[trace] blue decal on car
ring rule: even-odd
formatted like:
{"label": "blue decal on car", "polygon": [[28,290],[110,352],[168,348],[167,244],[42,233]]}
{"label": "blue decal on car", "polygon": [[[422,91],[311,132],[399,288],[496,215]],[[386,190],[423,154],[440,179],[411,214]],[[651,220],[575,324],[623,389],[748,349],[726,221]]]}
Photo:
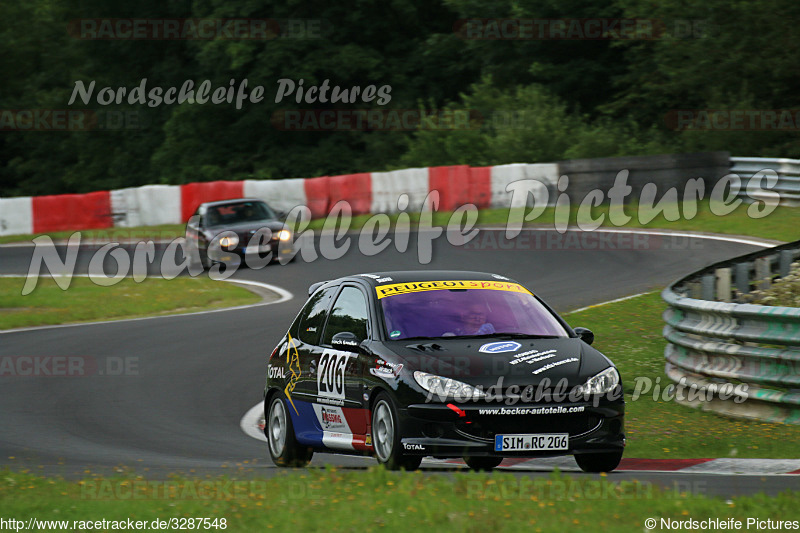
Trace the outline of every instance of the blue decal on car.
{"label": "blue decal on car", "polygon": [[497,342],[489,343],[485,344],[480,347],[479,351],[483,353],[496,353],[511,352],[516,351],[521,348],[521,344],[513,341],[504,341],[502,342]]}

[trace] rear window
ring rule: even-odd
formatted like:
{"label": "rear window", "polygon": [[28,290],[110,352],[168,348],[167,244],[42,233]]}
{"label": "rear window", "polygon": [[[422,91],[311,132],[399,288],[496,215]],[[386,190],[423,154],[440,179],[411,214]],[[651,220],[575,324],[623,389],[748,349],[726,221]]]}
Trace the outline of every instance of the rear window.
{"label": "rear window", "polygon": [[[376,287],[381,309],[383,313],[387,337],[392,340],[421,338],[472,337],[506,333],[539,337],[567,337],[568,333],[555,316],[521,285],[506,282],[454,281],[450,282],[426,282],[386,285]],[[468,288],[482,284],[489,288]]]}

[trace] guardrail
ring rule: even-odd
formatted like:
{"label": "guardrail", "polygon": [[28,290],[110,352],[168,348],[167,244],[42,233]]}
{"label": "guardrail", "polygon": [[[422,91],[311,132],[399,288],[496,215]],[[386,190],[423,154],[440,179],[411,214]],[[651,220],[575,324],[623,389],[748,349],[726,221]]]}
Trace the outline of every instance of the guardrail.
{"label": "guardrail", "polygon": [[[752,289],[766,289],[776,278],[785,276],[790,272],[791,264],[800,257],[800,240],[711,265],[668,286],[662,293],[662,297],[669,306],[663,315],[666,324],[663,333],[667,341],[665,370],[669,378],[677,383],[676,398],[683,403],[731,416],[795,424],[800,424],[800,308],[776,307],[743,303]],[[713,384],[726,394],[697,394]]]}
{"label": "guardrail", "polygon": [[761,170],[768,169],[774,170],[778,175],[778,183],[772,191],[780,194],[781,200],[781,205],[794,206],[800,206],[800,160],[795,159],[777,158],[731,157],[731,173],[736,174],[743,180],[743,186],[740,196],[746,201],[753,201],[746,193],[750,178]]}

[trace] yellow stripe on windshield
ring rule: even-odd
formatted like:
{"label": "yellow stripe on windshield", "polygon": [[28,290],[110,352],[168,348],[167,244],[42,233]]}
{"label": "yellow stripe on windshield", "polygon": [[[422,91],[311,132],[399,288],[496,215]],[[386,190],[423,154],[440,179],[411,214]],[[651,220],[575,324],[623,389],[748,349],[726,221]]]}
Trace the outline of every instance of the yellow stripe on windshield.
{"label": "yellow stripe on windshield", "polygon": [[401,283],[375,286],[378,299],[394,295],[437,290],[462,289],[475,289],[498,290],[520,293],[529,294],[531,293],[519,284],[510,282],[478,280],[447,280],[443,281],[428,281]]}

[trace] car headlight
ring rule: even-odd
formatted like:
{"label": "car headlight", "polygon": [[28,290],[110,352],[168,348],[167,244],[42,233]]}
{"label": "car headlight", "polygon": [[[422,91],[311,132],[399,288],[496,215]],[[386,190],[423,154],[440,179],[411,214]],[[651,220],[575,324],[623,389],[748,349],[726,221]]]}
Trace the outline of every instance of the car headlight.
{"label": "car headlight", "polygon": [[482,399],[486,396],[483,391],[463,382],[435,375],[420,371],[414,371],[414,377],[417,383],[424,389],[429,392],[439,396],[441,400],[452,398],[462,401]]}
{"label": "car headlight", "polygon": [[584,384],[576,387],[574,391],[578,394],[603,394],[614,390],[620,383],[620,377],[616,367],[610,367],[605,370],[588,379]]}
{"label": "car headlight", "polygon": [[291,231],[287,230],[288,229],[284,229],[279,231],[277,235],[278,235],[279,240],[283,241],[287,241],[291,239],[292,235]]}
{"label": "car headlight", "polygon": [[226,236],[221,238],[219,242],[222,248],[233,248],[239,244],[239,238],[235,234],[230,236]]}

